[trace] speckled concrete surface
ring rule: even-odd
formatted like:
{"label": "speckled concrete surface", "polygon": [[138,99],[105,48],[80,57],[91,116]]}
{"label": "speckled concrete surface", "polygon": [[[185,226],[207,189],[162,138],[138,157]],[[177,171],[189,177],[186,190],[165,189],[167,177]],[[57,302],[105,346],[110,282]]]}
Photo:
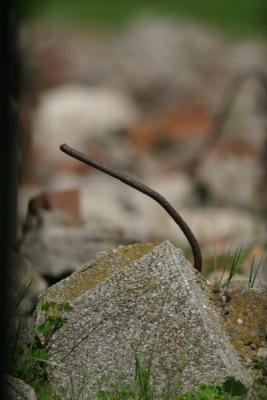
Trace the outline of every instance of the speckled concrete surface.
{"label": "speckled concrete surface", "polygon": [[[182,391],[202,383],[222,380],[227,376],[235,376],[246,384],[250,384],[250,379],[242,368],[237,355],[223,329],[218,315],[208,299],[206,287],[201,277],[196,273],[180,251],[167,241],[152,248],[143,249],[136,257],[137,244],[134,257],[125,246],[101,255],[95,260],[49,290],[40,300],[68,301],[68,293],[74,310],[66,316],[66,322],[52,337],[49,344],[49,360],[57,365],[50,368],[49,375],[52,386],[67,399],[73,391],[83,387],[81,399],[94,399],[97,390],[117,383],[128,384],[134,376],[135,353],[139,354],[143,362],[151,362],[152,372],[152,380],[158,393],[163,393],[169,382],[173,383],[179,378],[181,382],[179,389]],[[105,264],[109,273],[104,274],[92,284],[84,285],[82,290],[73,292],[71,281],[82,282],[89,281],[88,272],[94,277],[99,276],[95,270],[105,271]]]}

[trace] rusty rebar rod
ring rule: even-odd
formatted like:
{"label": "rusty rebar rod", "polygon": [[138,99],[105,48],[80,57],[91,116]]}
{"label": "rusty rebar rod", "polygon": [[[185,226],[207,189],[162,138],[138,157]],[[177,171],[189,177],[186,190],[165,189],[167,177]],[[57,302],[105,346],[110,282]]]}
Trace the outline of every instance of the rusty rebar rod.
{"label": "rusty rebar rod", "polygon": [[188,241],[191,247],[194,259],[194,268],[200,272],[202,267],[202,257],[200,247],[197,240],[195,236],[189,227],[180,215],[172,206],[162,195],[135,179],[119,171],[113,169],[95,160],[91,159],[85,154],[65,144],[60,145],[60,150],[70,156],[82,162],[107,174],[117,179],[131,187],[139,191],[153,199],[160,204],[176,223],[180,228],[184,234]]}

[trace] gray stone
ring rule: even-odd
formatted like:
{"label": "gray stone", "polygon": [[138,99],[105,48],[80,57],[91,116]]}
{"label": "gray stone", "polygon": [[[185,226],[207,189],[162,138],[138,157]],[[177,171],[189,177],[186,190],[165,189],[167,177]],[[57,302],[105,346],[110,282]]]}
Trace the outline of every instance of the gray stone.
{"label": "gray stone", "polygon": [[37,398],[34,389],[30,386],[20,379],[7,375],[4,375],[5,394],[7,399],[8,400],[37,400]]}
{"label": "gray stone", "polygon": [[[32,123],[33,142],[36,147],[40,159],[48,164],[57,162],[61,156],[58,150],[59,146],[64,142],[71,143],[74,147],[81,148],[99,143],[100,145],[106,142],[109,136],[118,131],[130,128],[138,118],[138,112],[133,102],[128,97],[118,91],[104,87],[91,88],[83,85],[72,84],[68,84],[45,91],[41,96],[39,104],[35,112]],[[73,129],[75,129],[75,135],[73,135]]]}
{"label": "gray stone", "polygon": [[55,277],[70,273],[76,270],[78,266],[95,256],[99,252],[116,246],[121,242],[128,243],[134,241],[140,237],[134,231],[127,235],[126,230],[119,226],[113,226],[109,224],[102,225],[102,221],[96,221],[92,218],[89,224],[77,225],[76,226],[70,223],[62,213],[62,220],[59,213],[52,211],[42,211],[36,216],[31,216],[30,226],[27,232],[23,236],[21,241],[19,250],[21,255],[33,265],[38,272],[45,276]]}
{"label": "gray stone", "polygon": [[[236,155],[226,154],[224,156],[212,155],[206,158],[198,173],[198,178],[207,188],[214,200],[221,204],[248,207],[255,209],[260,209],[262,205],[259,198],[259,188],[263,182],[264,172],[259,160],[257,161],[248,157],[237,157]],[[230,185],[232,190],[225,190]]]}
{"label": "gray stone", "polygon": [[49,361],[54,363],[48,372],[51,384],[54,390],[64,396],[69,394],[72,386],[76,391],[82,387],[81,399],[94,399],[99,388],[105,388],[117,383],[128,384],[134,376],[135,356],[138,353],[142,361],[151,363],[152,373],[152,382],[158,395],[166,390],[168,384],[180,380],[179,390],[183,391],[204,382],[221,381],[228,376],[233,376],[250,386],[250,380],[222,327],[220,318],[208,299],[208,290],[201,276],[195,271],[184,257],[182,252],[166,240],[151,250],[152,246],[140,245],[121,247],[98,256],[94,261],[82,267],[66,279],[53,286],[41,297],[37,312],[37,324],[41,322],[43,317],[40,306],[44,301],[69,302],[73,303],[73,311],[65,314],[66,320],[62,327],[54,333],[49,343]]}
{"label": "gray stone", "polygon": [[[35,267],[34,269],[35,264],[32,263],[19,252],[12,252],[11,256],[12,274],[9,275],[9,290],[12,303],[16,303],[19,295],[24,292],[24,296],[20,300],[18,307],[19,311],[23,313],[31,312],[36,305],[37,299],[40,293],[47,289],[48,285],[45,279],[43,279],[41,275]],[[25,287],[27,289],[25,292]]]}

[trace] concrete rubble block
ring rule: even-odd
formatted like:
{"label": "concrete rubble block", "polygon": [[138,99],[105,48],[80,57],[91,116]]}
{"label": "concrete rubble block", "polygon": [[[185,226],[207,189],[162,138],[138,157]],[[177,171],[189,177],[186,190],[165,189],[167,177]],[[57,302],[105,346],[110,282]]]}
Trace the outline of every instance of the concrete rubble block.
{"label": "concrete rubble block", "polygon": [[[66,276],[77,269],[79,265],[96,256],[97,253],[118,246],[119,243],[131,243],[147,237],[146,231],[140,227],[139,231],[134,229],[127,231],[127,226],[97,220],[97,218],[92,218],[89,224],[73,225],[73,220],[69,219],[67,215],[56,211],[42,211],[37,215],[30,216],[28,220],[28,229],[23,236],[19,248],[20,255],[32,265],[38,273],[48,279],[53,278],[57,279],[60,277]],[[128,218],[129,224],[133,219]],[[112,213],[115,209],[111,206]],[[119,215],[117,210],[116,215]]]}
{"label": "concrete rubble block", "polygon": [[[115,64],[113,68],[114,77],[125,85],[129,91],[140,94],[143,99],[149,94],[152,104],[158,103],[175,98],[186,102],[190,95],[199,98],[199,93],[207,92],[203,86],[204,77],[209,74],[210,79],[214,79],[216,72],[210,70],[209,64],[212,58],[212,64],[222,66],[221,70],[224,75],[225,65],[220,58],[221,51],[226,52],[227,48],[220,37],[215,32],[211,34],[200,27],[163,17],[142,17],[135,20],[120,35],[115,38],[113,46],[113,55],[121,62]],[[179,74],[175,73],[179,69]],[[152,64],[154,68],[150,69]]]}
{"label": "concrete rubble block", "polygon": [[6,398],[5,396],[4,398],[8,400],[37,400],[37,398],[34,389],[30,386],[20,379],[8,375],[4,375],[3,379]]}
{"label": "concrete rubble block", "polygon": [[[236,157],[235,155],[227,154],[223,156],[210,155],[205,161],[198,172],[198,179],[207,189],[211,197],[218,203],[222,203],[234,206],[248,207],[255,210],[260,210],[264,206],[260,200],[260,190],[264,192],[264,188],[262,184],[264,177],[264,171],[259,160],[257,160],[247,157]],[[231,186],[231,190],[224,190],[230,184]]]}
{"label": "concrete rubble block", "polygon": [[74,147],[83,148],[93,143],[103,145],[114,132],[123,131],[129,129],[138,119],[139,112],[132,100],[126,95],[117,90],[109,89],[104,87],[92,88],[79,85],[66,85],[59,88],[55,88],[45,91],[40,98],[40,103],[36,111],[32,121],[33,143],[37,151],[38,157],[48,163],[57,163],[62,161],[58,148],[63,142],[70,142]]}
{"label": "concrete rubble block", "polygon": [[44,317],[41,305],[49,301],[60,303],[71,303],[73,307],[72,311],[64,314],[65,321],[61,328],[52,335],[49,342],[49,360],[54,365],[47,371],[53,389],[65,396],[69,395],[72,389],[83,388],[81,399],[94,398],[99,388],[106,388],[118,383],[122,385],[130,382],[134,375],[135,361],[135,354],[138,354],[143,362],[151,362],[152,380],[158,394],[162,394],[169,383],[173,383],[179,378],[181,382],[178,390],[183,391],[204,382],[221,381],[228,376],[233,376],[249,386],[250,380],[222,327],[220,318],[208,299],[208,290],[201,276],[193,270],[181,251],[173,246],[168,240],[158,245],[139,245],[123,246],[98,255],[95,260],[83,266],[69,277],[51,287],[41,296],[37,309],[36,325],[40,324]]}

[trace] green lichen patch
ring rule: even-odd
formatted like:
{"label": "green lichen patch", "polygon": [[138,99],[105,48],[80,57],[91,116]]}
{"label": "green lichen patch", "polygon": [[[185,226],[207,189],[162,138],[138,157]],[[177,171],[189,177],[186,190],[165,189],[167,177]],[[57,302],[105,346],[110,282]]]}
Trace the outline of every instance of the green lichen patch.
{"label": "green lichen patch", "polygon": [[44,293],[43,297],[60,303],[73,302],[88,290],[93,288],[103,282],[117,270],[126,266],[133,261],[141,258],[155,247],[157,243],[139,243],[130,245],[118,247],[118,249],[108,251],[98,255],[92,262],[84,265],[70,276],[52,287]]}
{"label": "green lichen patch", "polygon": [[126,246],[121,246],[117,249],[118,253],[119,254],[126,259],[130,261],[133,261],[142,257],[154,248],[160,242],[154,242],[152,243],[139,243]]}
{"label": "green lichen patch", "polygon": [[[69,310],[65,310],[63,306],[69,305],[73,307],[75,303],[84,293],[102,283],[112,275],[116,271],[127,266],[135,260],[139,259],[156,246],[156,243],[142,243],[125,246],[121,246],[116,249],[107,251],[99,254],[95,259],[81,267],[67,278],[52,286],[45,292],[41,296],[35,312],[35,325],[37,328],[37,334],[42,345],[46,347],[55,331],[62,327],[63,323],[68,316]],[[139,289],[139,292],[144,292],[150,288],[151,284],[150,283]]]}

